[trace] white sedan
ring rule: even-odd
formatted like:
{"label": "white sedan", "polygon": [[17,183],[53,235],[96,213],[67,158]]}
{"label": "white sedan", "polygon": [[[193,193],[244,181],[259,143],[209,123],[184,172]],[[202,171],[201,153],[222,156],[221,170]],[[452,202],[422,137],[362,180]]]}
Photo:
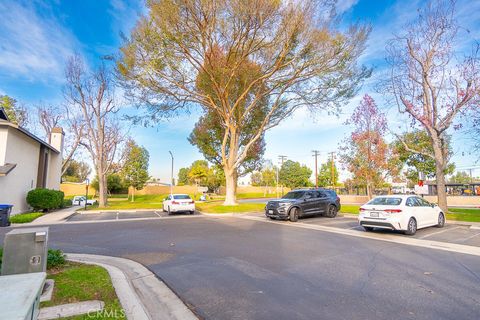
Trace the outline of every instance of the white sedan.
{"label": "white sedan", "polygon": [[440,207],[427,201],[420,197],[415,195],[392,195],[388,196],[380,196],[371,200],[360,208],[358,220],[360,224],[367,231],[371,231],[376,228],[404,231],[408,235],[412,235],[416,233],[417,229],[433,226],[441,228],[445,225],[445,216]]}
{"label": "white sedan", "polygon": [[191,199],[189,195],[185,194],[175,194],[167,196],[163,202],[163,211],[169,214],[173,212],[188,212],[191,214],[193,214],[195,210],[195,203],[193,199]]}

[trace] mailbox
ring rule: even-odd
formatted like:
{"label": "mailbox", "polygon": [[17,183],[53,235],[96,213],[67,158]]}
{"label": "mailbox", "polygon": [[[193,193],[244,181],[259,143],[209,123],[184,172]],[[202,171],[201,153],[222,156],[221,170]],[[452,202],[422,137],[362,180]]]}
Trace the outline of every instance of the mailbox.
{"label": "mailbox", "polygon": [[41,272],[46,272],[46,267],[48,250],[47,246],[48,238],[48,227],[43,227],[41,228],[18,228],[11,231],[5,235],[1,274],[6,275]]}

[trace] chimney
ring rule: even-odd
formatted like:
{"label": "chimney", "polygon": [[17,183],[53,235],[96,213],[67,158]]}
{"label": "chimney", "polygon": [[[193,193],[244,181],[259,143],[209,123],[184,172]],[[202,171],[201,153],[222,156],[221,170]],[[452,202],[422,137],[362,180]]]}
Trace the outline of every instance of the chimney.
{"label": "chimney", "polygon": [[54,147],[56,149],[62,154],[63,153],[64,135],[63,129],[60,127],[55,127],[51,129],[50,140],[50,145]]}

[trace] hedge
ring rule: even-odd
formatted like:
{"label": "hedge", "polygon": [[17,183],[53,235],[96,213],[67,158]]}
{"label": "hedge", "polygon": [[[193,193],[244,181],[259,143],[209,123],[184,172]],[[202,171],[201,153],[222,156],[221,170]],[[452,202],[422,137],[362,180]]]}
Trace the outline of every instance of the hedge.
{"label": "hedge", "polygon": [[29,205],[35,210],[39,210],[46,211],[53,209],[61,208],[63,204],[64,197],[64,193],[62,191],[39,188],[28,192],[26,200]]}

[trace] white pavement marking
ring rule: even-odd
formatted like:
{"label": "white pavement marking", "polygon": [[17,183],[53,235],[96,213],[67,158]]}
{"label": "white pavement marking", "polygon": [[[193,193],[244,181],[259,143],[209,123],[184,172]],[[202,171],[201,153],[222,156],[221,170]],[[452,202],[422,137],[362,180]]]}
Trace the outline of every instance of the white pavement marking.
{"label": "white pavement marking", "polygon": [[435,232],[425,235],[421,237],[418,237],[418,239],[424,239],[429,237],[435,235],[446,232],[447,231],[455,230],[456,229],[461,228],[461,226],[456,226],[458,227],[448,228],[444,228],[443,230]]}
{"label": "white pavement marking", "polygon": [[116,220],[119,220],[119,212],[116,212]]}
{"label": "white pavement marking", "polygon": [[163,220],[163,219],[167,220],[176,219],[187,219],[200,218],[203,216],[199,215],[192,215],[194,216],[188,215],[190,216],[177,216],[161,217],[157,217],[135,218],[130,218],[115,220],[117,219],[97,220],[73,221],[70,221],[66,223],[66,225],[77,224],[100,223],[119,223],[137,221],[158,220]]}
{"label": "white pavement marking", "polygon": [[292,227],[308,229],[322,231],[344,235],[357,237],[388,242],[400,244],[447,251],[478,256],[480,256],[480,247],[442,242],[438,241],[426,240],[400,236],[386,234],[372,233],[367,233],[363,231],[350,230],[324,226],[301,223],[298,222],[294,223],[285,223],[268,220],[263,218],[248,216],[242,216],[236,215],[232,217],[248,220],[252,220],[266,223],[270,223],[280,225],[287,227]]}
{"label": "white pavement marking", "polygon": [[158,217],[162,217],[161,216],[158,212],[159,211],[154,211],[154,212]]}
{"label": "white pavement marking", "polygon": [[477,233],[473,235],[463,239],[460,240],[463,242],[465,242],[479,235],[480,235],[480,233]]}

